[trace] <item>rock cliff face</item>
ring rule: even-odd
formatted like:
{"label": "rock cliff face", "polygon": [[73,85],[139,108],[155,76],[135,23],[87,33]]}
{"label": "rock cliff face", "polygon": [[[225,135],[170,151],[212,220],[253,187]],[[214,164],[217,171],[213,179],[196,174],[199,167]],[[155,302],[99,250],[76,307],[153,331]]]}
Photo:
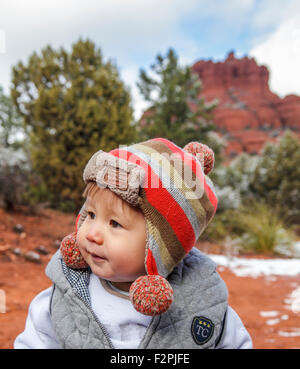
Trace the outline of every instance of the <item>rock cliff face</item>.
{"label": "rock cliff face", "polygon": [[231,51],[224,62],[200,61],[192,66],[193,71],[198,74],[203,84],[203,90],[201,94],[208,102],[218,98],[219,104],[215,110],[214,121],[220,134],[226,136],[228,143],[226,153],[232,157],[242,151],[250,153],[258,153],[266,141],[274,141],[288,128],[295,132],[300,137],[300,96],[289,95],[282,99],[270,91],[269,84],[269,70],[264,66],[258,66],[254,58],[244,57],[238,60]]}

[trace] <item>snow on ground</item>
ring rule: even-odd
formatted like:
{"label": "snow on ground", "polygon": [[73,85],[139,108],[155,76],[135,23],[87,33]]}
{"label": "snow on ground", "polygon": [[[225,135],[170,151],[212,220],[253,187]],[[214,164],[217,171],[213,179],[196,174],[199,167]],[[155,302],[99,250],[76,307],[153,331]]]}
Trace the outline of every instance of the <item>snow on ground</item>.
{"label": "snow on ground", "polygon": [[275,325],[279,323],[280,323],[280,319],[278,318],[274,318],[276,319],[271,319],[266,321],[266,324],[269,325]]}
{"label": "snow on ground", "polygon": [[293,276],[300,275],[300,259],[295,258],[291,259],[283,259],[279,258],[275,259],[264,259],[246,258],[229,256],[209,254],[208,256],[213,260],[214,260],[219,267],[224,267],[228,268],[235,274],[240,277],[250,277],[254,278],[262,276],[272,276],[276,275],[280,276]]}
{"label": "snow on ground", "polygon": [[299,313],[300,311],[300,287],[297,287],[296,289],[292,291],[292,292],[285,301],[285,302],[291,310],[295,313]]}
{"label": "snow on ground", "polygon": [[295,256],[299,257],[300,255],[300,241],[299,241],[297,243],[296,241],[293,245],[293,249],[294,249]]}
{"label": "snow on ground", "polygon": [[277,311],[261,311],[260,314],[263,317],[275,317],[280,313]]}
{"label": "snow on ground", "polygon": [[300,328],[292,328],[291,331],[287,332],[283,331],[279,331],[278,333],[280,336],[287,337],[295,337],[300,336]]}
{"label": "snow on ground", "polygon": [[280,315],[279,311],[261,311],[260,314],[263,318],[274,318],[272,319],[268,319],[266,322],[267,325],[275,325],[279,323],[280,323],[281,320],[288,320],[289,316],[286,314],[279,316]]}
{"label": "snow on ground", "polygon": [[[225,267],[231,270],[236,275],[240,277],[249,277],[256,278],[260,276],[265,276],[269,278],[274,278],[274,276],[300,276],[300,258],[288,259],[263,259],[247,258],[210,254],[209,257],[215,261],[219,268]],[[300,288],[298,285],[284,301],[288,309],[292,310],[296,314],[300,312]],[[271,325],[276,324],[281,320],[277,318],[278,312],[276,311],[268,311],[264,312],[260,312],[261,316],[274,319],[268,319],[267,324]],[[295,335],[299,335],[298,331],[292,333]],[[283,320],[287,317],[281,317]],[[284,332],[282,332],[283,336]]]}
{"label": "snow on ground", "polygon": [[[220,270],[223,268],[227,268],[240,277],[249,277],[256,278],[262,276],[267,277],[269,281],[276,278],[276,276],[299,276],[299,284],[300,282],[300,242],[294,243],[295,257],[297,258],[287,259],[278,258],[274,259],[265,259],[247,258],[231,256],[209,254],[210,258],[215,261]],[[286,308],[290,310],[295,314],[300,313],[300,286],[297,286],[298,282],[294,282],[295,288],[287,297],[284,301]],[[261,311],[260,313],[261,317],[266,318],[265,324],[272,326],[279,324],[283,320],[288,320],[289,316],[286,314],[280,314],[280,312],[276,310],[272,310],[270,311]],[[286,331],[282,330],[278,331],[278,335],[282,337],[300,337],[300,328],[291,328]]]}

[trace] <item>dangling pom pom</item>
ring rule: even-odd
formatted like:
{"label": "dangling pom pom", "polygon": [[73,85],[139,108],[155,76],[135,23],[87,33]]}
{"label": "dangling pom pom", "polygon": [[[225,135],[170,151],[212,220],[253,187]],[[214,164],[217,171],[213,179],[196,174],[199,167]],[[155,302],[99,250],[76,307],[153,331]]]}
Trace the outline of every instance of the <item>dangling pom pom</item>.
{"label": "dangling pom pom", "polygon": [[80,269],[87,268],[88,266],[81,254],[76,242],[76,232],[73,232],[73,233],[65,237],[64,238],[61,243],[60,250],[63,259],[67,266],[74,269]]}
{"label": "dangling pom pom", "polygon": [[214,164],[214,154],[213,150],[206,145],[198,142],[191,142],[182,149],[190,153],[196,157],[201,163],[205,174],[209,174],[213,168]]}
{"label": "dangling pom pom", "polygon": [[135,309],[139,312],[145,315],[152,316],[159,315],[167,311],[171,304],[173,300],[173,290],[170,284],[166,279],[159,275],[147,275],[137,278],[131,285],[129,293],[130,299]]}

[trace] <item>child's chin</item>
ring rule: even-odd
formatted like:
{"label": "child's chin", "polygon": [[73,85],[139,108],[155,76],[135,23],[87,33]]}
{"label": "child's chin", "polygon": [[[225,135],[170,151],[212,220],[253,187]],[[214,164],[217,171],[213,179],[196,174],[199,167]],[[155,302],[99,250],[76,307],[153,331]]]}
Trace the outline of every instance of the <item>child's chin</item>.
{"label": "child's chin", "polygon": [[89,265],[94,275],[95,275],[102,279],[108,279],[109,277],[109,276],[105,274],[107,273],[104,273],[102,269],[97,265],[94,264],[96,263],[89,263]]}

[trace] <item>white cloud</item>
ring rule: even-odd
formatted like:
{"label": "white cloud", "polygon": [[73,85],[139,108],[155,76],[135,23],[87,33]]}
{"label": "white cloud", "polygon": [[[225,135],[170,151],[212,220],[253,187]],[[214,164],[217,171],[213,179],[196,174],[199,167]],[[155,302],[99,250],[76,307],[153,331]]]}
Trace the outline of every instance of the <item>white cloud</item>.
{"label": "white cloud", "polygon": [[0,83],[7,93],[11,77],[11,67],[21,60],[26,62],[29,56],[34,50],[38,52],[48,44],[56,48],[62,46],[68,49],[80,36],[84,38],[88,37],[100,47],[105,58],[113,58],[121,70],[126,83],[132,87],[132,92],[137,110],[141,109],[143,104],[135,85],[139,67],[148,67],[158,53],[165,53],[168,47],[174,47],[179,54],[181,63],[191,63],[201,56],[201,45],[192,39],[192,35],[183,28],[181,22],[188,17],[198,21],[212,17],[236,21],[253,7],[255,0],[210,0],[153,0],[149,1],[133,0],[63,0],[29,0],[25,1],[15,0],[0,0],[0,33],[5,36],[5,52],[0,54]]}
{"label": "white cloud", "polygon": [[164,52],[169,46],[184,45],[189,41],[178,26],[179,21],[186,13],[191,12],[198,3],[194,0],[186,0],[183,7],[181,0],[153,0],[149,1],[131,0],[104,0],[100,1],[92,0],[81,1],[77,0],[46,0],[42,1],[32,0],[23,1],[15,0],[1,0],[0,7],[0,34],[5,36],[6,45],[5,52],[0,53],[0,82],[7,92],[10,79],[10,70],[12,65],[16,64],[19,60],[26,61],[33,51],[39,51],[49,43],[54,47],[62,46],[69,48],[80,36],[84,38],[88,37],[96,43],[101,49],[105,58],[111,58],[117,61],[118,66],[125,66],[140,63],[146,59],[153,61],[155,55],[159,52]]}
{"label": "white cloud", "polygon": [[282,0],[258,0],[255,11],[252,18],[252,25],[257,29],[275,28],[289,18],[294,15],[299,14],[300,8],[300,4],[298,0],[285,0],[283,5]]}
{"label": "white cloud", "polygon": [[6,49],[5,42],[5,34],[4,30],[1,30],[0,28],[0,54],[4,54]]}
{"label": "white cloud", "polygon": [[189,37],[180,26],[180,22],[187,15],[192,18],[199,20],[210,17],[217,17],[225,19],[236,19],[245,14],[253,6],[254,0],[229,0],[225,2],[220,0],[185,0],[184,4],[179,0],[153,0],[149,1],[131,0],[87,0],[83,2],[78,0],[44,0],[43,2],[36,0],[21,1],[17,0],[1,0],[0,10],[1,18],[1,28],[6,32],[8,43],[7,53],[12,56],[25,57],[34,50],[41,48],[47,43],[54,45],[68,44],[71,40],[74,41],[80,35],[92,37],[106,52],[116,56],[121,54],[129,59],[131,54],[140,48],[141,52],[153,54],[158,52],[173,44],[182,46],[189,41]]}
{"label": "white cloud", "polygon": [[[91,39],[102,51],[105,59],[110,58],[114,59],[126,84],[130,86],[137,118],[146,105],[136,86],[139,68],[146,67],[153,63],[157,54],[166,52],[170,46],[176,49],[181,64],[191,64],[203,56],[203,50],[207,45],[201,44],[191,30],[187,31],[183,25],[184,21],[208,22],[215,25],[207,36],[207,43],[214,39],[211,32],[215,32],[217,37],[227,37],[228,28],[232,27],[239,33],[239,27],[245,23],[262,30],[280,24],[274,33],[263,39],[256,39],[251,54],[256,57],[259,63],[267,64],[271,69],[271,85],[274,91],[297,91],[296,65],[299,65],[300,43],[300,26],[297,18],[293,24],[289,23],[292,15],[299,13],[300,5],[299,0],[286,0],[283,8],[281,0],[184,0],[153,0],[149,1],[133,0],[63,0],[25,0],[0,0],[0,83],[8,93],[11,67],[21,60],[26,62],[34,50],[38,52],[49,43],[55,48],[62,46],[68,49],[79,37]],[[224,56],[212,55],[212,58]],[[4,42],[5,49],[1,51]],[[208,32],[204,27],[203,32]]]}
{"label": "white cloud", "polygon": [[[229,21],[239,21],[241,17],[247,15],[253,8],[255,4],[255,0],[211,0],[209,1],[205,0],[201,1],[197,0],[199,1],[194,2],[194,11],[193,16],[191,13],[191,17],[199,19],[212,18],[218,18],[222,20],[222,23],[224,20]],[[186,2],[184,2],[185,7]]]}
{"label": "white cloud", "polygon": [[13,53],[18,51],[15,47],[17,40],[23,39],[22,45],[28,49],[39,47],[49,42],[62,43],[68,42],[70,38],[75,39],[80,35],[92,35],[99,44],[110,50],[121,50],[129,52],[134,48],[143,45],[144,49],[160,44],[164,40],[171,41],[172,37],[179,36],[176,25],[179,19],[194,8],[196,0],[187,0],[184,7],[180,5],[180,0],[154,0],[150,1],[128,0],[104,0],[100,1],[90,0],[83,1],[73,0],[59,0],[45,1],[29,0],[22,2],[15,0],[7,0],[1,6],[1,26],[7,34],[12,43],[12,48],[7,51]]}
{"label": "white cloud", "polygon": [[270,87],[272,91],[283,97],[288,94],[295,94],[300,95],[300,81],[299,76],[300,54],[300,19],[298,15],[294,15],[283,21],[274,32],[270,34],[268,38],[254,47],[250,52],[250,55],[254,57],[259,64],[263,64],[269,67],[270,73]]}

